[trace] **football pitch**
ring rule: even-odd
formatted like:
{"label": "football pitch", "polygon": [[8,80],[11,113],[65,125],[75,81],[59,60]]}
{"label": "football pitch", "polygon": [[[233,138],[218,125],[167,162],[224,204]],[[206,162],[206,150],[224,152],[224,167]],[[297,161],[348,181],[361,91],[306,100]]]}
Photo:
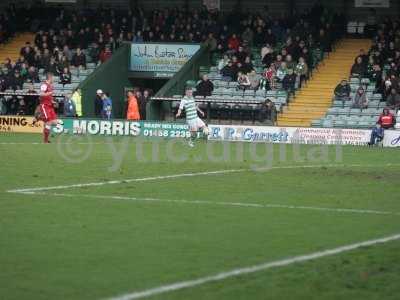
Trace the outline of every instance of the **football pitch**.
{"label": "football pitch", "polygon": [[348,146],[278,145],[208,142],[198,141],[195,148],[189,148],[183,141],[158,139],[84,137],[55,137],[51,145],[40,144],[41,136],[32,134],[0,134],[0,299],[10,300],[39,299],[113,300],[146,299],[194,300],[281,299],[400,299],[400,167],[399,150]]}

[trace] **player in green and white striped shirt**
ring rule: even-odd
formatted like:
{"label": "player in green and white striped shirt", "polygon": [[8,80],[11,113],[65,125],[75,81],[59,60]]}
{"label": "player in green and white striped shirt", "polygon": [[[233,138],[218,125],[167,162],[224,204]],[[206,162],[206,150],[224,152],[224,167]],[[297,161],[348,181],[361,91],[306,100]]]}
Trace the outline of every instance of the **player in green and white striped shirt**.
{"label": "player in green and white striped shirt", "polygon": [[199,130],[202,130],[203,134],[206,135],[208,134],[208,129],[204,122],[198,117],[198,111],[204,117],[204,112],[196,105],[195,100],[193,96],[193,92],[191,88],[186,88],[185,95],[182,99],[178,111],[176,115],[177,118],[181,116],[182,111],[185,110],[186,114],[186,121],[189,127],[190,133],[191,131],[191,136],[189,142],[189,146],[192,147],[194,146],[194,141],[196,137]]}

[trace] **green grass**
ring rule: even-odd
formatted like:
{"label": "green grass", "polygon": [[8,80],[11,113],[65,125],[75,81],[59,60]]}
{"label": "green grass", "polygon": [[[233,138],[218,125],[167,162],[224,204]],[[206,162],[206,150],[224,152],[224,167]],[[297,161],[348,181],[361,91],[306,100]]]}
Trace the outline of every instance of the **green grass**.
{"label": "green grass", "polygon": [[[86,160],[77,162],[89,147],[87,138],[58,138],[50,145],[30,144],[41,140],[39,135],[4,135],[0,136],[1,173],[0,178],[0,299],[12,300],[35,299],[101,299],[248,266],[400,233],[399,215],[386,215],[298,209],[217,205],[218,202],[233,202],[385,211],[400,213],[398,182],[400,175],[399,149],[374,149],[344,146],[342,160],[336,160],[336,146],[327,147],[328,159],[296,161],[295,152],[306,158],[321,149],[316,146],[286,147],[286,160],[280,160],[281,145],[274,145],[272,166],[281,168],[255,172],[254,167],[265,166],[265,144],[256,145],[258,159],[251,144],[228,144],[227,152],[232,157],[223,161],[207,160],[207,151],[222,154],[223,144],[198,142],[194,150],[179,142],[172,147],[166,140],[156,140],[159,159],[151,159],[153,146],[150,140],[140,140],[146,162],[137,160],[137,139],[91,137],[92,148]],[[316,260],[273,269],[156,296],[148,299],[219,299],[397,299],[400,292],[400,241],[395,241]],[[11,189],[51,186],[157,176],[241,168],[241,172],[64,189],[28,195],[5,192]],[[114,196],[183,200],[188,202],[140,201],[110,198]],[[184,163],[173,162],[168,157],[168,150],[175,155],[186,159]],[[236,160],[242,146],[244,159]],[[50,193],[62,193],[70,196],[55,196]],[[304,165],[317,167],[291,168]],[[123,158],[119,166],[116,158]],[[202,205],[195,201],[208,201]]]}

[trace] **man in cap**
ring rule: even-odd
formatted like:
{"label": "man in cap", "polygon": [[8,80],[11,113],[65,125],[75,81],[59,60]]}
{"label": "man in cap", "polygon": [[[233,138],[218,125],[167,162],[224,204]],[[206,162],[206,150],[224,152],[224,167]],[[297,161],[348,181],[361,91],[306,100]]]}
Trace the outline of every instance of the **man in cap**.
{"label": "man in cap", "polygon": [[101,114],[103,106],[103,102],[102,97],[103,91],[100,89],[99,88],[96,92],[96,96],[94,102],[94,109],[95,117],[97,118],[101,118],[102,116]]}

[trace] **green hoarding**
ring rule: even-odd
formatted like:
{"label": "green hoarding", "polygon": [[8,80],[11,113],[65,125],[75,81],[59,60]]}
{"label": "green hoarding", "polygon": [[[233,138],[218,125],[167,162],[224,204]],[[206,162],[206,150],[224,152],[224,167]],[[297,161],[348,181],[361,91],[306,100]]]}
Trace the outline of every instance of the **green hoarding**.
{"label": "green hoarding", "polygon": [[167,123],[161,122],[139,121],[113,120],[85,119],[62,119],[60,123],[53,131],[58,134],[64,133],[65,134],[85,134],[103,136],[114,136],[153,137],[176,138],[183,138],[190,137],[190,133],[187,125],[183,123]]}

